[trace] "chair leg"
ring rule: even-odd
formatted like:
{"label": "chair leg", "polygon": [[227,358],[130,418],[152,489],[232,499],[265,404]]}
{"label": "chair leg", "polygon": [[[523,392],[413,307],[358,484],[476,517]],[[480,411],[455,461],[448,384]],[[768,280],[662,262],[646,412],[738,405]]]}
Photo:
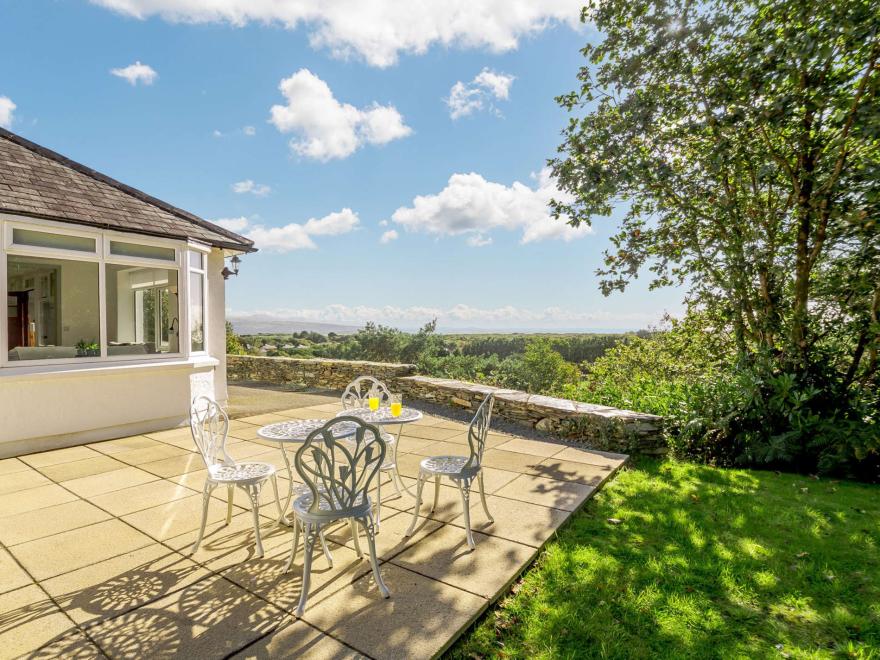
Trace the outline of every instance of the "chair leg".
{"label": "chair leg", "polygon": [[328,548],[325,538],[323,529],[318,528],[318,534],[324,555],[328,563],[331,568],[333,567],[333,559]]}
{"label": "chair leg", "polygon": [[390,471],[391,481],[395,488],[396,494],[398,497],[402,497],[402,493],[399,485],[400,477],[396,465]]}
{"label": "chair leg", "polygon": [[297,617],[302,617],[305,607],[307,601],[310,584],[310,576],[313,548],[314,550],[315,537],[318,536],[315,525],[306,523],[304,525],[304,559],[301,596],[295,613]]}
{"label": "chair leg", "polygon": [[475,548],[475,544],[471,530],[469,506],[470,484],[470,480],[456,480],[458,484],[461,495],[463,508],[463,514],[466,531],[466,536],[468,545],[472,550]]}
{"label": "chair leg", "polygon": [[434,495],[433,504],[431,510],[432,514],[437,508],[439,500],[441,476],[439,475],[435,475],[434,482]]}
{"label": "chair leg", "polygon": [[272,474],[271,479],[276,504],[279,514],[279,521],[283,518],[284,512],[281,505],[280,500],[277,482],[277,476],[274,474]]}
{"label": "chair leg", "polygon": [[251,501],[255,539],[256,553],[255,557],[260,558],[264,556],[264,551],[261,540],[259,512],[259,500],[261,484],[254,484],[246,489]]}
{"label": "chair leg", "polygon": [[486,496],[484,487],[483,474],[481,470],[478,475],[478,482],[481,500],[484,511],[490,523],[494,523],[494,519],[489,511],[487,504]]}
{"label": "chair leg", "polygon": [[379,528],[381,516],[382,497],[381,494],[382,472],[380,469],[378,476],[377,483],[377,502],[375,508],[375,515],[376,533],[379,533]]}
{"label": "chair leg", "polygon": [[290,558],[284,572],[289,572],[293,565],[298,548],[300,532],[300,522],[298,518],[294,517],[293,523],[294,529],[294,535],[291,550]]}
{"label": "chair leg", "polygon": [[199,534],[191,550],[191,554],[197,551],[203,538],[206,526],[209,505],[211,494],[216,485],[206,481],[203,491],[203,505],[202,516]]}
{"label": "chair leg", "polygon": [[418,520],[421,502],[422,492],[426,475],[420,472],[418,479],[417,489],[412,521],[408,529],[404,535],[407,537],[412,535]]}
{"label": "chair leg", "polygon": [[359,534],[356,522],[354,518],[350,519],[351,532],[356,553],[357,557],[359,558],[363,557],[363,553],[360,545],[359,538]]}
{"label": "chair leg", "polygon": [[382,596],[385,598],[390,598],[390,592],[383,580],[378,566],[375,543],[375,533],[373,527],[373,520],[368,516],[360,519],[360,521],[365,530],[368,540],[369,552],[371,565],[375,580]]}
{"label": "chair leg", "polygon": [[233,507],[234,493],[234,485],[231,484],[227,486],[227,510],[226,525],[229,525],[231,522]]}

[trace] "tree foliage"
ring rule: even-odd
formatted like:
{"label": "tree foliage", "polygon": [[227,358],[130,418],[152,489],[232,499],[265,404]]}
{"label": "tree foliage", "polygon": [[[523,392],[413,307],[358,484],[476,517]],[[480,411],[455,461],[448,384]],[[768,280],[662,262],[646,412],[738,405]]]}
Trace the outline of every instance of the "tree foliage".
{"label": "tree foliage", "polygon": [[574,115],[564,132],[561,156],[551,163],[562,188],[575,196],[572,203],[554,203],[554,211],[576,225],[608,213],[621,201],[628,209],[600,273],[604,293],[622,289],[646,266],[653,274],[653,286],[680,284],[689,287],[689,303],[716,311],[733,330],[739,356],[750,360],[768,354],[778,367],[801,374],[829,356],[845,384],[870,382],[877,375],[880,293],[880,105],[877,98],[880,48],[880,3],[870,0],[831,2],[716,0],[698,3],[687,0],[597,0],[584,10],[584,19],[593,21],[605,38],[582,49],[589,63],[580,70],[581,88],[558,99]]}

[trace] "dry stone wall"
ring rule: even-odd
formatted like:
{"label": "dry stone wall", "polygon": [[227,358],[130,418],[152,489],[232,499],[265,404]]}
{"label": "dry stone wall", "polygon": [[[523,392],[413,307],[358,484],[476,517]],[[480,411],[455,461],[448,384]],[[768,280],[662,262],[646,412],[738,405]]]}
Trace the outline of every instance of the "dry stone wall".
{"label": "dry stone wall", "polygon": [[409,364],[401,364],[322,359],[282,358],[270,357],[230,355],[227,358],[227,378],[231,381],[240,380],[261,381],[297,385],[334,390],[342,390],[353,380],[359,376],[372,376],[385,382],[393,382],[400,377],[416,374],[416,366]]}
{"label": "dry stone wall", "polygon": [[456,408],[474,411],[489,392],[493,392],[496,400],[494,414],[508,420],[559,436],[583,442],[594,448],[625,453],[661,454],[667,452],[663,433],[663,418],[653,415],[473,383],[417,375],[415,365],[320,359],[276,358],[249,356],[227,356],[227,375],[230,380],[246,380],[285,383],[340,390],[357,376],[370,375],[382,380],[394,391],[399,391],[406,396]]}

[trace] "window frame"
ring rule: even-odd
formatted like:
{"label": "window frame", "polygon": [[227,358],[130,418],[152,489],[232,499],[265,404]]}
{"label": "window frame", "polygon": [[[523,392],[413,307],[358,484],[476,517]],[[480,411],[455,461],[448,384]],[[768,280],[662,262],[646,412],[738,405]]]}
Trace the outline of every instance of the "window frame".
{"label": "window frame", "polygon": [[[7,257],[12,256],[27,256],[98,263],[99,330],[100,356],[91,357],[14,361],[8,359],[8,322],[0,325],[0,370],[23,369],[32,370],[38,366],[77,365],[105,366],[116,363],[152,363],[188,359],[190,355],[199,356],[208,355],[207,260],[212,247],[200,243],[71,225],[70,223],[28,218],[0,212],[0,295],[7,296]],[[135,355],[108,355],[106,280],[107,265],[159,268],[176,271],[178,280],[178,351],[174,353]],[[205,351],[191,351],[189,272],[188,249],[194,249],[204,254],[205,269],[194,269],[203,276],[205,344]],[[94,239],[96,247],[94,252],[43,247],[19,245],[13,243],[13,228]],[[113,255],[110,251],[110,240],[175,249],[175,261],[159,259]]]}
{"label": "window frame", "polygon": [[[208,264],[210,253],[210,247],[193,241],[188,241],[181,257],[186,275],[186,315],[187,341],[186,348],[189,355],[201,356],[209,354],[209,315],[208,302],[209,298],[208,285]],[[192,349],[192,298],[190,290],[190,274],[199,274],[202,281],[203,349],[196,351]],[[194,251],[202,254],[202,269],[189,264],[189,251]]]}

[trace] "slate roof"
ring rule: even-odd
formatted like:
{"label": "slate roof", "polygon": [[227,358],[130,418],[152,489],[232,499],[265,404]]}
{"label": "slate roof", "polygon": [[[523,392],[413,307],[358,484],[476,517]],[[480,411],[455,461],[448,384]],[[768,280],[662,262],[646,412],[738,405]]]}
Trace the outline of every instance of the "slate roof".
{"label": "slate roof", "polygon": [[4,129],[0,128],[0,210],[21,215],[155,236],[198,240],[217,247],[250,252],[256,251],[252,241],[122,183]]}

